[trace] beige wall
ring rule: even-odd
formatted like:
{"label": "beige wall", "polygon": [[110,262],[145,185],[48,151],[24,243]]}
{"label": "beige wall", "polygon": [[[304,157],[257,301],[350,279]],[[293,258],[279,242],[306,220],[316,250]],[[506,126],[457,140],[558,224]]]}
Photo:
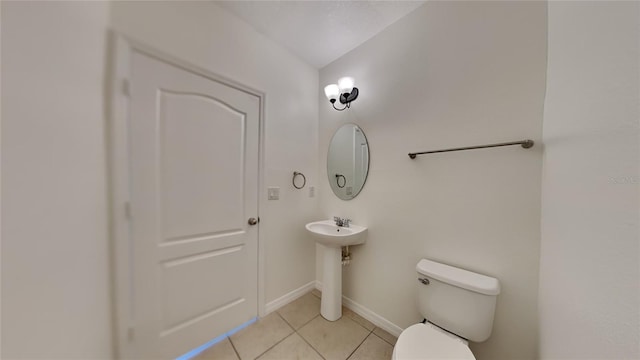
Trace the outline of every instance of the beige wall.
{"label": "beige wall", "polygon": [[[344,295],[403,328],[422,319],[415,305],[415,264],[423,256],[497,277],[502,283],[492,338],[482,344],[471,344],[478,359],[535,359],[539,332],[541,358],[638,357],[639,294],[638,217],[638,117],[638,3],[551,3],[549,11],[549,67],[546,71],[547,8],[545,2],[430,2],[319,72],[313,69],[211,2],[1,2],[2,99],[2,354],[2,358],[112,358],[108,254],[104,95],[107,26],[159,50],[267,93],[265,128],[265,186],[281,186],[281,201],[262,201],[260,239],[266,244],[266,302],[272,301],[314,279],[314,248],[301,224],[337,214],[369,227],[367,244],[353,248],[352,264],[344,270]],[[326,151],[333,132],[347,121],[361,126],[369,141],[371,153],[370,176],[360,196],[345,202],[333,196],[326,179]],[[354,76],[362,94],[349,111],[334,112],[319,89],[343,75]],[[410,160],[406,152],[528,138],[538,141],[535,149],[508,148],[432,155]],[[319,186],[315,199],[291,186],[292,171],[304,171],[310,186]],[[545,76],[548,76],[544,137],[541,130]],[[541,180],[541,137],[545,143],[545,169]],[[540,332],[537,325],[538,273],[540,277]],[[540,246],[540,182],[542,186],[542,250]],[[320,281],[321,261],[315,270]]]}
{"label": "beige wall", "polygon": [[544,359],[640,359],[640,251],[639,247],[640,151],[640,6],[638,2],[549,2],[549,53],[543,136],[545,144],[542,196],[542,230],[540,276],[540,356]]}
{"label": "beige wall", "polygon": [[295,190],[291,183],[292,171],[301,171],[307,176],[308,186],[315,184],[317,175],[318,70],[307,65],[212,2],[167,2],[15,2],[2,3],[2,358],[113,358],[111,331],[107,225],[106,165],[104,100],[105,64],[108,57],[106,40],[108,27],[168,54],[266,93],[264,160],[264,186],[281,186],[280,201],[268,201],[261,196],[260,240],[266,247],[264,279],[267,303],[315,279],[313,241],[299,241],[306,236],[302,224],[317,219],[318,200],[308,196],[308,187],[303,191]]}
{"label": "beige wall", "polygon": [[[366,244],[354,247],[351,266],[344,268],[343,294],[402,328],[422,320],[416,305],[416,264],[420,258],[427,258],[497,277],[503,286],[498,301],[493,335],[486,343],[470,345],[479,360],[532,359],[536,357],[538,271],[540,211],[541,146],[526,150],[516,147],[441,154],[408,159],[407,152],[532,138],[537,141],[541,139],[546,56],[546,2],[430,2],[320,71],[320,86],[335,82],[342,75],[354,76],[361,95],[346,112],[334,111],[324,96],[320,95],[320,175],[325,177],[326,153],[333,132],[344,123],[353,122],[362,127],[370,146],[370,173],[363,190],[356,199],[344,202],[333,195],[324,177],[320,183],[322,217],[341,216],[370,227]],[[317,277],[321,276],[321,261],[317,261]]]}
{"label": "beige wall", "polygon": [[112,358],[107,227],[107,207],[104,128],[105,124],[103,95],[108,9],[106,3],[86,2],[3,2],[1,6],[2,80],[2,269],[2,358]]}

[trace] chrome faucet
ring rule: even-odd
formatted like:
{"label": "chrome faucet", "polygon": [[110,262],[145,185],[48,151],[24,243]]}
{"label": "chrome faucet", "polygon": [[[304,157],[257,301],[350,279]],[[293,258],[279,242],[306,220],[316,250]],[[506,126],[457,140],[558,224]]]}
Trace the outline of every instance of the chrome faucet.
{"label": "chrome faucet", "polygon": [[334,220],[337,226],[342,227],[349,227],[351,220],[352,219],[342,218],[334,216],[333,220]]}

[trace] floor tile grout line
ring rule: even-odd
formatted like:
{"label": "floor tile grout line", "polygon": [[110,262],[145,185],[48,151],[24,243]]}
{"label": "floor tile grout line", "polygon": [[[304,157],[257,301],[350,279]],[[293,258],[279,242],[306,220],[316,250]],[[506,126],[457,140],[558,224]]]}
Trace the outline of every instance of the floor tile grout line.
{"label": "floor tile grout line", "polygon": [[[295,331],[303,340],[304,341],[323,359],[325,359],[323,355],[321,354],[319,350],[314,347],[303,335],[298,332],[298,330],[295,330]],[[319,314],[315,316],[310,320],[298,329],[301,329],[314,320],[320,316],[322,316]]]}
{"label": "floor tile grout line", "polygon": [[308,344],[311,348],[313,350],[319,355],[321,359],[326,360],[326,359],[309,341],[296,331],[296,335],[297,334],[302,338],[304,342]]}
{"label": "floor tile grout line", "polygon": [[[290,323],[286,319],[279,311],[281,309],[294,302],[306,295],[310,294],[314,295],[310,292],[308,292],[297,299],[274,311],[275,312],[292,328],[293,328],[296,333],[297,329]],[[320,315],[319,311],[318,314],[313,316],[311,319],[299,326],[299,328],[301,328],[305,326],[314,319],[318,316]]]}
{"label": "floor tile grout line", "polygon": [[[347,316],[347,318],[348,318],[365,329],[366,330],[370,332],[373,332],[377,326],[374,325],[373,329],[369,329],[363,325],[361,324],[357,321]],[[367,319],[362,318],[365,320]],[[355,315],[355,312],[354,313]],[[344,317],[344,314],[343,315]],[[373,323],[372,324],[373,326]]]}
{"label": "floor tile grout line", "polygon": [[[287,339],[292,335],[295,334],[299,336],[302,340],[310,346],[312,350],[313,350],[324,360],[326,359],[320,354],[318,350],[313,347],[301,334],[299,334],[297,330],[290,324],[284,318],[281,314],[276,311],[275,311],[280,318],[293,330],[293,332],[287,335],[282,339],[275,344],[264,351],[254,358],[256,359],[262,356],[275,347]],[[309,322],[319,316],[320,315],[316,315]],[[240,358],[240,360],[245,360],[241,358]]]}
{"label": "floor tile grout line", "polygon": [[[377,337],[380,338],[380,337],[374,334],[374,330],[379,327],[372,324],[374,328],[369,329],[359,322],[355,320],[348,316],[345,317],[347,318],[363,328],[365,330],[368,332],[364,339],[358,345],[345,359],[346,360],[350,358],[355,352],[359,348],[360,348],[366,339],[373,334]],[[324,358],[316,348],[311,344],[300,334],[299,334],[301,338],[310,345],[313,350],[315,350],[324,360]],[[317,317],[322,315],[320,314],[310,320],[306,323],[302,325],[299,329],[301,329],[315,319]],[[313,292],[309,292],[316,297],[321,300],[321,296],[316,296]],[[389,342],[381,338],[382,340],[391,345]],[[294,331],[298,334],[298,329]],[[343,311],[343,316],[345,316]]]}
{"label": "floor tile grout line", "polygon": [[279,310],[276,310],[275,312],[288,326],[292,328],[294,332],[296,332],[296,328],[290,323],[286,319],[282,314],[280,314]]}
{"label": "floor tile grout line", "polygon": [[[296,333],[295,329],[288,323],[286,321],[277,311],[274,311],[285,323],[288,327],[289,326],[292,331],[292,332],[288,334],[283,338],[267,349],[261,353],[260,353],[255,357],[252,360],[256,359],[263,355],[270,350],[282,342],[294,333]],[[246,360],[241,357],[237,351],[234,345],[234,350],[235,350],[240,360]],[[233,342],[232,342],[230,337],[228,337],[232,345],[233,347]]]}
{"label": "floor tile grout line", "polygon": [[293,332],[296,332],[296,328],[288,322],[287,319],[283,318],[285,317],[277,311],[273,311],[277,314],[278,314],[278,318],[279,316],[281,320],[285,322],[285,324],[289,325],[289,326]]}
{"label": "floor tile grout line", "polygon": [[347,360],[359,349],[369,336],[371,336],[372,332],[370,332],[360,343],[346,358],[345,360]]}
{"label": "floor tile grout line", "polygon": [[[344,360],[346,360],[350,358],[355,352],[373,332],[376,327],[374,325],[374,328],[370,330],[363,326],[363,325],[352,319],[347,316],[344,317],[355,323],[361,326],[364,330],[368,332],[367,334],[361,342],[356,347]],[[325,359],[315,347],[310,343],[300,334],[299,334],[302,339],[306,342],[324,359]],[[311,320],[306,324],[308,324],[309,323],[321,315],[318,315]],[[301,326],[300,329],[303,327],[305,326]],[[297,334],[297,329],[296,332]]]}
{"label": "floor tile grout line", "polygon": [[[267,349],[254,358],[255,359],[256,359],[263,355],[281,343],[288,338],[297,331],[284,318],[278,311],[274,311],[285,323],[285,324],[289,326],[292,331],[292,332],[283,337],[283,338]],[[239,360],[243,360],[245,359],[241,359]]]}
{"label": "floor tile grout line", "polygon": [[[284,341],[292,335],[296,333],[295,330],[293,332],[288,334],[282,339],[255,357],[254,359],[257,359],[268,352],[269,351]],[[243,360],[245,359],[241,359],[239,360]]]}
{"label": "floor tile grout line", "polygon": [[[372,334],[389,344],[394,347],[395,347],[395,344],[393,344],[379,335],[377,333],[376,335],[374,331],[372,331]],[[382,328],[381,330],[383,330]]]}
{"label": "floor tile grout line", "polygon": [[[301,329],[321,315],[319,313],[311,318],[311,319],[299,326],[299,328],[297,329],[285,319],[283,315],[278,310],[274,312],[276,312],[280,318],[281,318],[293,329],[294,333],[298,335],[304,342],[310,346],[312,350],[316,352],[320,357],[321,359],[325,360],[324,356],[310,343],[297,331]],[[310,292],[307,294],[311,294],[313,295],[320,300],[322,300],[321,299]],[[290,336],[292,335],[288,335],[285,339]],[[261,356],[265,353],[261,354],[259,355]],[[275,347],[277,344],[273,346]],[[266,350],[269,351],[270,349]]]}
{"label": "floor tile grout line", "polygon": [[[301,338],[305,344],[306,344],[323,360],[327,360],[299,331],[307,326],[312,322],[322,316],[319,312],[310,319],[302,324],[296,329],[280,312],[281,309],[274,311],[280,319],[284,321],[292,332],[288,334],[264,351],[257,355],[254,359],[261,357],[286,340],[294,334]],[[359,315],[350,309],[343,307],[343,309],[351,310],[350,312],[357,316],[356,318],[346,315],[344,311],[342,312],[345,319],[357,324],[367,332],[363,340],[349,353],[347,357],[341,360],[346,360],[351,359],[358,350],[362,348],[367,339],[373,335],[377,338],[390,346],[395,347],[395,345],[384,337],[374,332],[378,329],[384,333],[388,333],[371,322],[371,329],[357,320]],[[253,360],[251,359],[243,359],[240,355],[236,346],[230,337],[227,337],[237,358],[241,360]],[[321,296],[318,296],[312,292],[307,293],[321,301]],[[322,318],[324,321],[329,321],[323,318]]]}
{"label": "floor tile grout line", "polygon": [[301,329],[307,325],[318,317],[322,315],[318,314],[314,316],[309,320],[300,326],[298,329],[293,329],[297,332],[300,328]]}
{"label": "floor tile grout line", "polygon": [[227,336],[227,338],[229,341],[233,349],[236,354],[237,358],[240,360],[242,360],[242,358],[241,358],[239,353],[235,347],[235,344],[234,346],[232,339],[231,341],[231,337]]}

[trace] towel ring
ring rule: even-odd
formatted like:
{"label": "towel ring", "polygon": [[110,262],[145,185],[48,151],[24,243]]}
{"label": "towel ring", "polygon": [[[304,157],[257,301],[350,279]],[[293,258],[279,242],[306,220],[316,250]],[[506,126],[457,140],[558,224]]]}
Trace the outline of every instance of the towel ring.
{"label": "towel ring", "polygon": [[[294,171],[293,174],[292,182],[294,187],[297,189],[303,189],[306,184],[306,178],[304,174],[300,172]],[[303,179],[303,183],[299,188],[296,184],[296,178],[297,176],[301,176]]]}
{"label": "towel ring", "polygon": [[[346,184],[346,178],[345,176],[340,174],[336,174],[336,182],[338,187],[343,189]],[[341,186],[340,183],[340,178],[344,179],[343,180],[343,184]]]}

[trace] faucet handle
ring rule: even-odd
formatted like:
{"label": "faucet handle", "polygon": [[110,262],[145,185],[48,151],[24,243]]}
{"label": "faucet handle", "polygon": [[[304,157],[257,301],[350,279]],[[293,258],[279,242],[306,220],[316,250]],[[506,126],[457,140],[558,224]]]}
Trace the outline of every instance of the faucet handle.
{"label": "faucet handle", "polygon": [[334,216],[333,220],[334,220],[337,226],[342,227],[349,227],[349,225],[351,221],[351,219],[336,217],[338,216]]}

